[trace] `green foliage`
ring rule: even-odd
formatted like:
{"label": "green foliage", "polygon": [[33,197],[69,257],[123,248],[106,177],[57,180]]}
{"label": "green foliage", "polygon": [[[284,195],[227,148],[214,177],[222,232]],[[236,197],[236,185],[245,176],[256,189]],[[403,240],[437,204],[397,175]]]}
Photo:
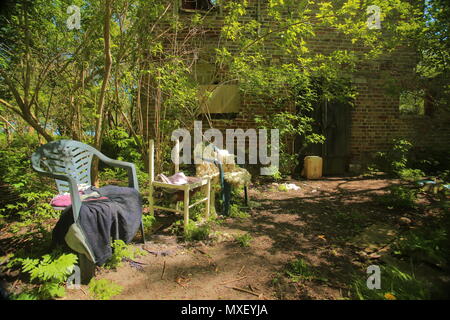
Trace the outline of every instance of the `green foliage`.
{"label": "green foliage", "polygon": [[112,245],[113,253],[110,259],[106,262],[105,267],[109,269],[115,269],[121,266],[124,258],[135,259],[135,257],[142,256],[146,255],[146,251],[131,245],[127,245],[123,240],[114,240]]}
{"label": "green foliage", "polygon": [[[200,221],[205,218],[206,202],[203,202],[189,209],[189,213],[190,217],[193,221]],[[194,194],[190,200],[191,204],[196,202],[200,200],[205,197],[205,196],[204,192],[197,192],[199,193]],[[179,205],[181,211],[182,209],[183,211],[184,205],[181,201]]]}
{"label": "green foliage", "polygon": [[421,81],[421,88],[429,88],[428,92],[433,92],[433,104],[437,107],[448,109],[450,98],[450,84],[448,74],[450,67],[450,39],[444,35],[448,34],[450,28],[449,24],[450,8],[446,0],[426,0],[426,9],[423,16],[425,21],[424,28],[420,30],[415,38],[419,47],[420,61],[417,67],[417,72]]}
{"label": "green foliage", "polygon": [[18,258],[11,260],[8,264],[9,268],[19,264],[22,271],[28,273],[30,277],[30,282],[38,284],[37,288],[29,292],[25,292],[15,297],[15,299],[50,299],[56,297],[63,297],[65,294],[64,282],[73,272],[75,263],[77,262],[77,256],[73,254],[63,254],[58,256],[47,254],[42,257],[42,259]]}
{"label": "green foliage", "polygon": [[436,150],[432,148],[426,148],[420,151],[413,152],[412,167],[417,168],[421,170],[430,176],[434,176],[438,177],[444,181],[450,182],[450,164],[448,160],[450,157],[450,151],[440,150]]}
{"label": "green foliage", "polygon": [[31,153],[39,146],[36,135],[27,134],[22,136],[16,134],[9,144],[0,138],[0,180],[9,185],[12,192],[18,195],[19,199],[15,202],[6,204],[4,208],[0,208],[0,214],[8,218],[18,216],[20,220],[26,224],[43,221],[56,216],[56,212],[49,206],[49,201],[56,192],[55,183],[47,183],[51,180],[40,176],[32,170],[30,162]]}
{"label": "green foliage", "polygon": [[399,109],[401,114],[420,115],[424,115],[425,109],[424,104],[424,93],[423,89],[418,91],[411,91],[403,92],[400,96],[400,105]]}
{"label": "green foliage", "polygon": [[244,234],[243,234],[235,236],[235,241],[242,247],[249,247],[252,240],[252,238],[250,234],[246,233]]}
{"label": "green foliage", "polygon": [[176,234],[182,235],[186,241],[199,241],[208,239],[210,235],[211,231],[211,222],[205,222],[199,223],[189,219],[188,225],[187,224],[186,230],[183,225],[183,221],[180,220],[176,222],[172,228],[172,232]]}
{"label": "green foliage", "polygon": [[369,289],[367,286],[367,277],[362,275],[355,280],[352,287],[353,289],[352,293],[354,298],[361,300],[418,300],[429,299],[430,296],[429,291],[425,284],[416,279],[413,273],[403,271],[396,267],[392,266],[381,266],[381,289]]}
{"label": "green foliage", "polygon": [[110,280],[104,279],[92,279],[89,283],[89,291],[92,296],[97,300],[108,300],[115,296],[121,294],[123,287],[115,283]]}
{"label": "green foliage", "polygon": [[398,175],[402,170],[407,169],[408,160],[410,156],[410,151],[412,147],[412,143],[406,140],[402,139],[394,139],[391,146],[387,152],[381,152],[377,153],[376,160],[376,166],[382,171],[386,172],[390,174]]}
{"label": "green foliage", "polygon": [[319,277],[316,271],[302,258],[299,258],[291,262],[290,262],[287,268],[286,273],[290,278],[294,282],[298,282],[302,280],[318,280],[327,281],[325,278]]}
{"label": "green foliage", "polygon": [[448,220],[442,219],[433,225],[429,225],[418,229],[410,230],[401,237],[394,247],[394,253],[412,258],[416,261],[426,261],[438,265],[444,265],[450,263],[448,255],[450,248],[450,243],[449,224]]}
{"label": "green foliage", "polygon": [[401,186],[389,186],[387,194],[382,195],[377,198],[377,202],[388,207],[399,208],[414,208],[417,206],[416,204],[418,189]]}
{"label": "green foliage", "polygon": [[398,171],[398,175],[402,180],[413,182],[422,179],[425,175],[425,173],[423,171],[419,169],[414,169],[406,168]]}
{"label": "green foliage", "polygon": [[17,295],[13,295],[9,298],[12,300],[37,300],[39,299],[38,296],[37,296],[32,293],[24,292]]}
{"label": "green foliage", "polygon": [[202,224],[198,225],[194,222],[190,220],[184,233],[184,236],[187,241],[197,241],[204,240],[208,238],[211,231],[211,226],[207,223]]}
{"label": "green foliage", "polygon": [[147,214],[142,216],[144,227],[146,230],[151,229],[154,224],[156,221],[156,220],[155,216]]}
{"label": "green foliage", "polygon": [[105,167],[105,168],[101,170],[99,174],[101,186],[106,185],[114,184],[115,185],[124,186],[128,186],[128,182],[127,173],[125,170],[118,168]]}
{"label": "green foliage", "polygon": [[[295,65],[285,65],[280,68],[285,72],[281,76],[279,68],[275,68],[267,74],[267,70],[261,73],[260,77],[272,77],[271,80],[267,80],[267,86],[271,86],[271,88],[266,88],[259,92],[261,79],[252,79],[257,83],[249,83],[247,78],[247,86],[243,89],[248,93],[256,94],[261,100],[269,99],[273,102],[274,106],[266,106],[272,113],[265,116],[256,116],[255,121],[259,128],[269,130],[275,128],[279,129],[279,170],[273,171],[273,178],[277,180],[284,175],[291,174],[293,170],[298,164],[298,156],[292,152],[292,136],[301,136],[303,139],[303,149],[312,144],[324,143],[324,137],[314,132],[313,129],[314,120],[311,114],[313,104],[317,97],[317,93],[314,89],[310,79],[301,74]],[[293,105],[296,111],[284,111],[287,105]],[[271,139],[268,139],[268,147],[272,148]],[[255,93],[254,85],[258,88]]]}
{"label": "green foliage", "polygon": [[244,219],[246,219],[250,217],[250,214],[247,212],[241,209],[241,206],[238,204],[231,204],[230,207],[229,212],[229,216],[233,218]]}
{"label": "green foliage", "polygon": [[131,137],[129,133],[123,127],[117,126],[119,127],[110,128],[107,132],[102,144],[102,152],[106,155],[115,159],[135,163],[137,166],[139,170],[143,164],[142,159],[142,155],[138,147],[142,144],[142,142],[139,138]]}
{"label": "green foliage", "polygon": [[429,148],[422,149],[419,151],[414,149],[413,143],[403,139],[394,139],[388,152],[378,152],[375,159],[374,169],[386,172],[403,180],[412,182],[422,179],[427,175],[432,175],[441,177],[445,182],[448,178],[449,167],[448,158],[450,154],[448,151],[436,150]]}
{"label": "green foliage", "polygon": [[244,191],[244,186],[242,185],[238,185],[240,186],[233,186],[231,189],[231,196],[234,200],[234,198],[239,199],[241,195]]}

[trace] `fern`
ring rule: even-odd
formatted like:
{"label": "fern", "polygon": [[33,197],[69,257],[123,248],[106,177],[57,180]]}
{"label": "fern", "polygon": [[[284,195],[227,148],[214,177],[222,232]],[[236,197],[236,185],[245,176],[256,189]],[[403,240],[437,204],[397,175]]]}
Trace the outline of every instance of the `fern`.
{"label": "fern", "polygon": [[134,248],[133,246],[127,245],[124,241],[120,240],[115,240],[112,245],[113,253],[111,257],[105,265],[105,267],[110,269],[114,269],[121,266],[123,260],[127,258],[130,259],[134,259],[138,256],[143,256],[147,254],[145,251],[139,248]]}
{"label": "fern", "polygon": [[95,280],[97,279],[92,279],[89,284],[89,290],[91,294],[95,299],[100,300],[108,300],[114,296],[119,294],[123,291],[123,287],[109,280],[103,279]]}
{"label": "fern", "polygon": [[65,294],[65,289],[63,285],[64,281],[73,273],[75,263],[77,262],[77,256],[73,254],[63,254],[56,258],[49,254],[42,256],[42,259],[20,258],[15,259],[9,263],[9,266],[20,264],[22,271],[29,274],[31,282],[34,282],[38,284],[37,288],[31,292],[22,293],[21,295],[17,296],[17,299],[28,299],[31,297],[36,297],[40,299],[50,299],[56,297],[63,297]]}

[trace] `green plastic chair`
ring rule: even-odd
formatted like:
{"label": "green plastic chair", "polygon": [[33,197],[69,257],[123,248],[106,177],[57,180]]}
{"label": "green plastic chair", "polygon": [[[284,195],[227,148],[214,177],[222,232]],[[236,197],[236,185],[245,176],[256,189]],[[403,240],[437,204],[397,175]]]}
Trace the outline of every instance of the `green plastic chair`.
{"label": "green plastic chair", "polygon": [[[134,164],[127,162],[111,159],[89,145],[73,140],[58,140],[46,144],[40,147],[32,154],[31,161],[33,169],[42,175],[50,177],[55,179],[59,193],[69,192],[73,209],[74,223],[78,221],[79,214],[82,203],[78,192],[78,184],[86,184],[91,185],[91,179],[90,175],[93,156],[97,156],[100,160],[109,165],[126,169],[128,172],[129,187],[133,188],[139,191],[138,181]],[[141,220],[141,231],[144,244],[145,242],[143,224]]]}
{"label": "green plastic chair", "polygon": [[[91,185],[91,167],[93,156],[97,156],[100,160],[109,165],[126,169],[128,173],[129,186],[139,191],[138,181],[134,164],[127,162],[115,160],[111,159],[89,145],[77,141],[69,140],[58,140],[46,144],[40,147],[32,154],[31,161],[33,169],[42,175],[50,177],[55,179],[59,193],[69,192],[70,193],[74,223],[78,222],[79,215],[82,203],[78,191],[78,184],[86,184]],[[80,253],[80,266],[83,278],[89,279],[92,275],[95,265],[88,261],[84,255]],[[116,222],[115,239],[119,239],[118,224],[118,216],[114,217]],[[142,219],[141,221],[141,230],[143,243],[145,243],[144,229]],[[82,271],[84,269],[91,271]],[[54,208],[57,209],[65,209],[63,208]]]}

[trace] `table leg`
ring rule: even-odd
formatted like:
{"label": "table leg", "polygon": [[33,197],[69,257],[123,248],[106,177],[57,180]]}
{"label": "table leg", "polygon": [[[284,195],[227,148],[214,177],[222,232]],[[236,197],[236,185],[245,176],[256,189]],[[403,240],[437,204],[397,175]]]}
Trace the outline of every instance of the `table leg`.
{"label": "table leg", "polygon": [[184,228],[185,232],[186,232],[189,221],[189,189],[187,186],[184,190]]}

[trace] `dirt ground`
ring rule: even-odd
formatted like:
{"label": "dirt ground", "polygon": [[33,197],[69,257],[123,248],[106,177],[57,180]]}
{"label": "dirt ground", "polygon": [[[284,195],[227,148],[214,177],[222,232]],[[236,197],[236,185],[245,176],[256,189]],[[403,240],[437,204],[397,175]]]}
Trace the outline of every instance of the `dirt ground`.
{"label": "dirt ground", "polygon": [[[349,298],[352,281],[357,277],[367,278],[366,269],[367,265],[380,263],[378,250],[386,244],[371,249],[364,237],[366,233],[370,235],[370,229],[387,231],[381,238],[387,241],[412,227],[421,225],[432,212],[413,210],[399,211],[379,204],[374,198],[384,193],[389,185],[400,182],[381,178],[345,178],[335,177],[312,181],[291,180],[282,182],[296,184],[301,190],[280,191],[276,184],[262,184],[252,186],[249,191],[251,202],[250,217],[246,219],[226,218],[214,228],[217,240],[185,243],[170,232],[170,224],[182,217],[169,214],[157,213],[158,221],[163,221],[161,228],[148,237],[144,249],[153,252],[134,260],[141,263],[142,269],[126,261],[116,270],[98,269],[96,277],[109,279],[123,287],[122,293],[112,299],[277,299],[338,299]],[[289,262],[302,258],[321,276],[316,279],[294,282],[286,273]],[[91,299],[87,285],[80,290],[68,290],[65,299]],[[233,236],[248,233],[252,239],[249,247],[241,247]],[[14,244],[14,237],[3,233],[0,238],[0,245],[18,248],[21,244]],[[20,281],[10,277],[15,286],[20,287]],[[134,246],[143,247],[137,238]]]}
{"label": "dirt ground", "polygon": [[[379,179],[329,178],[324,180],[310,181],[285,181],[299,186],[301,190],[279,191],[275,185],[255,186],[249,191],[252,201],[251,217],[247,219],[228,218],[215,229],[222,234],[222,241],[189,243],[177,242],[176,237],[161,229],[147,241],[145,248],[158,254],[149,254],[138,259],[143,264],[143,270],[139,270],[125,262],[117,271],[101,271],[96,277],[112,280],[124,288],[121,294],[113,299],[339,299],[347,297],[351,278],[369,260],[349,241],[365,227],[380,221],[386,222],[399,227],[398,217],[406,215],[395,214],[373,202],[374,195],[383,193],[385,188],[398,181]],[[303,258],[327,280],[316,280],[294,283],[284,274],[288,262],[299,257]],[[241,247],[231,236],[248,232],[252,238],[250,247]],[[87,287],[82,290],[71,290],[65,299],[90,299]],[[245,289],[240,291],[231,287]]]}

